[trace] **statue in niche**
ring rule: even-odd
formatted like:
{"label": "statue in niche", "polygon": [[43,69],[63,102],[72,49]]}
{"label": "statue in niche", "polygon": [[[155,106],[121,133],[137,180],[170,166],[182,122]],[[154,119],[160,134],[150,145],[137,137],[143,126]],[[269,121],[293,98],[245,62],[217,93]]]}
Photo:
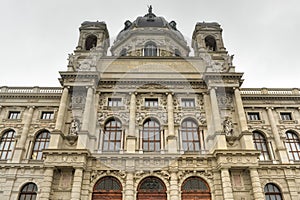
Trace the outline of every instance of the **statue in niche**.
{"label": "statue in niche", "polygon": [[229,117],[227,116],[226,116],[224,121],[223,122],[223,129],[226,136],[233,136],[233,124]]}
{"label": "statue in niche", "polygon": [[80,127],[80,123],[78,119],[73,119],[71,123],[70,131],[70,135],[78,135],[78,134]]}

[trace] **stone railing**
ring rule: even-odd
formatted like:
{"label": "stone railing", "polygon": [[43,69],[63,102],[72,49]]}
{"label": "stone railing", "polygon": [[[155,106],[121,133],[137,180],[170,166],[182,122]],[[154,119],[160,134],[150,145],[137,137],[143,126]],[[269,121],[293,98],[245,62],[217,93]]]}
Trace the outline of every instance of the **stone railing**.
{"label": "stone railing", "polygon": [[300,95],[300,89],[298,88],[242,88],[241,90],[241,94],[244,95]]}
{"label": "stone railing", "polygon": [[62,88],[58,87],[36,87],[38,86],[32,87],[10,87],[4,86],[0,88],[0,93],[23,93],[21,94],[30,93],[44,93],[51,94],[55,93],[57,94],[62,93]]}

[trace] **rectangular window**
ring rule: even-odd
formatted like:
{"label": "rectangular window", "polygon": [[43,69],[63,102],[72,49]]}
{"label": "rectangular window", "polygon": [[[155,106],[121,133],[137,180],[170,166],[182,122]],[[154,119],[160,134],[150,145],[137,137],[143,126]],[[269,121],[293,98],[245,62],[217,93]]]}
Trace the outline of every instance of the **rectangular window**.
{"label": "rectangular window", "polygon": [[54,112],[52,111],[43,111],[41,115],[41,119],[47,120],[54,119]]}
{"label": "rectangular window", "polygon": [[145,99],[145,107],[158,107],[158,99],[156,98],[149,98]]}
{"label": "rectangular window", "polygon": [[111,107],[116,107],[123,106],[122,101],[122,99],[120,98],[108,98],[108,106]]}
{"label": "rectangular window", "polygon": [[280,114],[281,120],[288,121],[288,120],[292,120],[292,116],[291,113],[287,112],[281,112]]}
{"label": "rectangular window", "polygon": [[195,99],[181,99],[181,106],[184,107],[195,107]]}
{"label": "rectangular window", "polygon": [[249,112],[247,113],[248,115],[248,120],[251,121],[260,120],[260,116],[258,112]]}
{"label": "rectangular window", "polygon": [[9,114],[8,119],[20,119],[20,111],[10,111]]}

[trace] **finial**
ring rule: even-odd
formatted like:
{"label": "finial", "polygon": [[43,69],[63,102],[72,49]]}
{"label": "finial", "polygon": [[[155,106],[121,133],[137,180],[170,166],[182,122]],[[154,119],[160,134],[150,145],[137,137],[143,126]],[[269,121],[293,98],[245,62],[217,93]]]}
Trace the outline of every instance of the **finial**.
{"label": "finial", "polygon": [[151,14],[152,14],[152,5],[148,6],[148,13]]}

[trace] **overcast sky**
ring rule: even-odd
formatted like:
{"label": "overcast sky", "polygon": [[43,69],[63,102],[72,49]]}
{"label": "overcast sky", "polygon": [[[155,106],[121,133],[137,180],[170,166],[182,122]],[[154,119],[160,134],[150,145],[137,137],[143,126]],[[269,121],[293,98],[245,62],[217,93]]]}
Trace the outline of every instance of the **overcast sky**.
{"label": "overcast sky", "polygon": [[77,45],[79,34],[78,28],[83,21],[105,21],[108,27],[111,38],[115,38],[124,25],[124,20],[134,21],[138,16],[142,16],[147,13],[147,5],[152,5],[154,13],[158,16],[163,16],[168,21],[175,20],[179,29],[189,42],[192,35],[196,22],[218,22],[223,27],[223,39],[229,54],[235,54],[233,63],[236,67],[236,71],[243,72],[245,81],[242,87],[279,87],[300,88],[300,82],[300,0],[253,0],[249,1],[243,0],[187,0],[183,1],[165,0],[92,0],[79,1],[71,0],[1,0],[0,15],[1,26],[0,37],[0,55],[1,61],[0,86],[60,86],[58,81],[59,75],[58,71],[63,71],[67,69],[67,56],[74,50]]}

